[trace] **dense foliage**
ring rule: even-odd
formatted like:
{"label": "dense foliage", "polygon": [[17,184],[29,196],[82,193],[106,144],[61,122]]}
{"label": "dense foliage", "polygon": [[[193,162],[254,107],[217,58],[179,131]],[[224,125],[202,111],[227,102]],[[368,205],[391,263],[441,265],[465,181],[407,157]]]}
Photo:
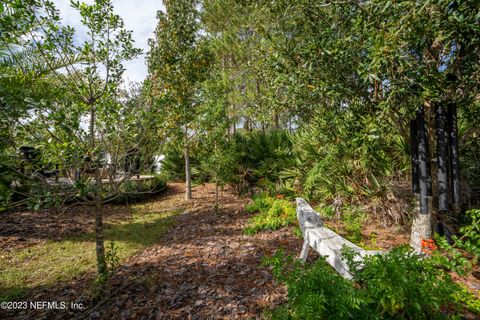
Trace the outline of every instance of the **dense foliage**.
{"label": "dense foliage", "polygon": [[[453,315],[454,310],[460,311],[452,297],[460,298],[461,290],[451,279],[449,274],[440,269],[429,259],[420,259],[405,248],[398,248],[386,254],[367,257],[362,268],[355,269],[353,281],[346,280],[334,272],[324,260],[320,259],[311,265],[303,266],[280,253],[268,259],[267,263],[271,265],[276,275],[278,280],[287,284],[289,301],[287,305],[279,307],[271,313],[271,318],[276,319],[443,319]],[[354,265],[353,256],[350,256],[350,266]]]}
{"label": "dense foliage", "polygon": [[[214,110],[221,107],[223,120],[216,119],[220,129],[214,136],[225,148],[220,153],[230,159],[223,169],[224,182],[234,184],[241,193],[257,187],[275,194],[300,195],[310,200],[318,200],[331,204],[335,202],[366,204],[384,220],[396,223],[410,222],[407,211],[395,212],[382,208],[382,204],[395,197],[393,188],[410,184],[410,169],[409,122],[419,107],[425,106],[432,159],[435,148],[435,106],[453,103],[458,107],[461,170],[464,206],[478,207],[478,155],[479,127],[475,120],[480,114],[478,99],[479,73],[479,43],[478,7],[474,1],[449,1],[445,0],[411,1],[318,2],[309,0],[295,1],[229,1],[206,0],[201,3],[199,21],[210,56],[207,81],[198,89],[195,123],[199,124]],[[198,141],[192,144],[192,154],[220,149],[214,142],[207,145]],[[192,178],[213,179],[211,173],[194,169]],[[191,161],[192,167],[204,168],[207,162],[199,157]],[[433,160],[430,169],[435,170],[436,164]],[[197,125],[195,132],[205,130]],[[167,155],[174,160],[178,155]]]}
{"label": "dense foliage", "polygon": [[[79,14],[87,35],[79,42],[74,27],[61,24],[62,19],[51,0],[5,0],[0,3],[0,211],[24,205],[36,209],[78,202],[89,205],[95,215],[98,273],[106,273],[102,212],[103,202],[132,198],[131,193],[148,193],[163,185],[163,179],[186,179],[186,200],[192,198],[192,180],[215,183],[215,213],[220,209],[219,189],[228,183],[244,194],[262,192],[247,209],[256,213],[245,232],[250,233],[274,229],[295,223],[294,205],[285,199],[300,196],[320,203],[328,213],[341,214],[349,238],[359,242],[364,215],[375,212],[382,220],[399,224],[411,221],[413,208],[394,211],[389,206],[397,200],[393,190],[410,186],[409,123],[419,106],[425,109],[432,173],[435,169],[435,107],[455,104],[458,108],[458,134],[464,211],[480,207],[480,127],[477,122],[480,115],[480,12],[477,0],[322,1],[308,0],[249,1],[241,0],[164,0],[147,56],[148,75],[143,83],[122,88],[123,63],[141,54],[110,0],[95,0],[88,4],[71,0],[71,5]],[[336,317],[382,318],[395,317],[425,318],[437,316],[455,290],[446,276],[429,262],[418,260],[401,250],[368,260],[363,273],[357,274],[357,287],[327,271],[322,261],[312,268],[298,269],[287,281],[292,299],[285,317],[306,318],[313,314]],[[469,212],[470,226],[462,229],[464,236],[451,244],[440,242],[452,261],[450,266],[441,258],[431,260],[458,272],[464,264],[462,250],[467,250],[478,260],[478,210]],[[153,179],[149,187],[129,180],[141,174],[152,174],[153,163],[163,154],[161,180]],[[438,219],[463,223],[459,217],[438,215]]]}
{"label": "dense foliage", "polygon": [[249,235],[252,235],[262,230],[275,230],[290,225],[294,225],[296,222],[296,213],[294,204],[290,201],[284,199],[280,194],[276,198],[266,195],[268,194],[257,194],[252,198],[253,202],[246,206],[246,211],[250,213],[259,213],[250,219],[248,224],[244,232]]}

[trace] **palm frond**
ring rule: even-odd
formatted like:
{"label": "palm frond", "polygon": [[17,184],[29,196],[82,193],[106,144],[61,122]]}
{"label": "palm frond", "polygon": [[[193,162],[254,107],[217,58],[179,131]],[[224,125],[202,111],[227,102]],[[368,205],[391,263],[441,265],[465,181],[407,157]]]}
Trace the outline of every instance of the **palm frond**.
{"label": "palm frond", "polygon": [[67,58],[69,59],[58,59],[60,58],[52,59],[47,61],[38,51],[38,50],[32,47],[28,47],[26,48],[11,48],[11,50],[4,48],[0,51],[0,66],[2,67],[18,69],[20,71],[24,73],[32,73],[38,77],[53,72],[57,71],[82,61],[83,57],[80,55],[72,55]]}

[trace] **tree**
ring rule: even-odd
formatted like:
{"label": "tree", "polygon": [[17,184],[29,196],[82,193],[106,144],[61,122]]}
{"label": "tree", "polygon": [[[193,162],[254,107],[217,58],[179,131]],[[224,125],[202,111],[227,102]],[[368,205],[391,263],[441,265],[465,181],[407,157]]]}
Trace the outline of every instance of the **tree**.
{"label": "tree", "polygon": [[[30,30],[40,30],[35,16],[43,7],[41,1],[34,0],[22,1],[24,2],[5,1],[0,8],[0,132],[0,154],[2,166],[0,177],[0,197],[1,209],[8,208],[11,204],[11,197],[13,193],[10,186],[14,178],[11,168],[15,165],[12,155],[18,148],[16,136],[17,129],[20,125],[21,119],[28,117],[29,112],[34,112],[37,106],[30,101],[36,101],[54,95],[62,94],[46,79],[52,73],[65,67],[65,62],[58,59],[53,59],[48,66],[37,48],[32,45],[29,35]],[[72,57],[74,62],[79,62],[78,57]]]}
{"label": "tree", "polygon": [[[352,191],[361,186],[366,190],[383,190],[375,185],[387,183],[394,174],[408,179],[408,160],[409,122],[419,107],[425,107],[430,145],[434,150],[435,108],[453,103],[459,107],[459,121],[464,124],[464,143],[478,136],[478,126],[470,119],[478,111],[478,82],[479,60],[478,13],[476,1],[457,1],[443,0],[387,2],[383,1],[321,2],[308,0],[286,1],[229,2],[211,0],[205,1],[203,17],[206,29],[211,35],[215,53],[227,67],[225,72],[234,83],[230,97],[242,97],[233,101],[257,106],[254,114],[250,114],[257,126],[264,129],[292,124],[302,132],[311,130],[315,135],[304,134],[310,140],[320,136],[329,137],[319,145],[313,141],[304,145],[311,146],[298,152],[331,156],[338,153],[338,158],[315,159],[304,170],[295,170],[312,191],[331,183],[320,183],[318,178],[328,178],[330,172],[337,171],[336,190],[347,190],[346,194],[364,196]],[[313,167],[317,173],[304,177]],[[281,121],[281,114],[285,112],[287,121]],[[332,165],[325,165],[328,159],[332,159]],[[321,150],[313,152],[313,145]],[[259,94],[247,95],[254,90]],[[327,131],[332,127],[337,128],[332,132]],[[425,229],[424,235],[432,234]],[[330,169],[334,165],[338,170]]]}
{"label": "tree", "polygon": [[[439,165],[444,161],[444,157],[439,157],[440,161],[430,161],[436,158],[435,153],[436,135],[438,114],[446,113],[447,106],[456,105],[459,110],[459,116],[466,120],[475,109],[479,82],[474,80],[479,76],[479,47],[477,5],[475,1],[456,1],[432,0],[419,3],[411,0],[396,4],[379,1],[371,1],[364,4],[362,18],[357,20],[356,26],[363,35],[368,56],[360,66],[359,71],[362,77],[371,81],[374,86],[375,100],[406,140],[408,133],[409,122],[416,110],[420,109],[425,118],[426,132],[426,157],[433,174]],[[412,244],[419,250],[421,238],[429,238],[432,233],[433,217],[440,221],[445,219],[447,193],[442,192],[441,203],[430,203],[426,214],[415,213],[412,230]],[[434,190],[445,189],[445,177],[439,173],[439,181],[434,173],[431,182]],[[460,207],[458,186],[452,193],[451,209],[458,212]],[[474,123],[470,122],[468,132],[478,131]],[[458,166],[450,170],[452,175],[458,174]],[[456,119],[450,119],[453,134]],[[454,113],[448,112],[449,117]]]}
{"label": "tree", "polygon": [[[103,203],[106,196],[110,198],[120,193],[118,185],[129,179],[129,174],[118,181],[112,178],[116,183],[107,190],[103,184],[101,169],[102,153],[113,147],[112,141],[118,143],[115,133],[119,128],[112,124],[128,123],[128,117],[121,113],[124,108],[117,98],[123,70],[122,62],[131,59],[142,51],[134,48],[131,32],[126,30],[122,19],[114,13],[113,6],[109,0],[97,0],[90,5],[76,1],[71,2],[72,6],[79,11],[83,24],[87,27],[87,39],[79,46],[74,41],[75,31],[71,26],[61,26],[59,13],[50,1],[32,1],[32,5],[23,7],[13,0],[7,3],[9,12],[26,14],[28,23],[22,31],[27,37],[26,46],[33,48],[49,72],[38,76],[35,80],[35,85],[45,80],[59,95],[32,97],[30,104],[35,106],[35,113],[21,127],[26,138],[35,140],[50,157],[49,162],[55,162],[73,183],[74,190],[67,188],[57,195],[65,199],[72,198],[86,202],[94,206],[97,264],[98,276],[104,276],[107,271],[103,233]],[[93,173],[95,184],[91,185],[89,176],[79,180],[71,177],[73,171],[82,169]],[[48,187],[38,174],[34,173],[30,178]],[[88,133],[82,127],[82,123],[88,113]],[[59,62],[64,66],[62,72],[55,72]],[[47,187],[45,191],[49,198],[53,195]],[[82,64],[77,64],[78,56],[82,56]],[[12,28],[16,28],[16,24],[11,24]],[[114,156],[121,156],[118,151]],[[142,143],[137,139],[136,144]],[[15,60],[15,55],[10,56]]]}
{"label": "tree", "polygon": [[151,47],[148,58],[150,92],[154,104],[158,109],[161,116],[159,120],[164,122],[169,138],[182,141],[184,151],[186,190],[185,197],[188,201],[192,197],[191,184],[190,157],[191,139],[195,132],[195,121],[197,113],[197,96],[198,86],[206,77],[210,59],[210,55],[205,42],[205,37],[201,34],[197,7],[199,3],[195,0],[170,0],[164,2],[166,12],[157,12],[158,23],[155,33],[155,38],[150,41]]}
{"label": "tree", "polygon": [[197,132],[199,143],[198,150],[200,154],[200,162],[201,170],[207,174],[207,175],[215,185],[215,213],[218,213],[219,205],[219,188],[234,180],[234,170],[236,165],[237,157],[235,146],[235,140],[231,138],[229,130],[231,123],[227,113],[227,95],[229,90],[228,79],[221,77],[225,74],[220,70],[216,70],[211,73],[210,79],[204,82],[201,89],[201,93],[202,99],[199,108],[199,115],[198,119]]}

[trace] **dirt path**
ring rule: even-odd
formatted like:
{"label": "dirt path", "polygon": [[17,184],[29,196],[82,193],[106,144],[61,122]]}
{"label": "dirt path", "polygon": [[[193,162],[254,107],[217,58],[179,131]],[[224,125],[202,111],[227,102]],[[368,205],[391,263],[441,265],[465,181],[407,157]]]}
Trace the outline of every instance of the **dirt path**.
{"label": "dirt path", "polygon": [[[293,236],[291,229],[285,229],[274,232],[263,232],[252,237],[243,234],[243,229],[250,215],[243,210],[246,200],[226,191],[222,195],[222,207],[216,216],[213,211],[214,190],[212,185],[201,185],[194,188],[194,200],[188,203],[183,200],[183,184],[170,184],[168,192],[156,201],[144,204],[146,210],[163,211],[183,209],[183,213],[177,216],[176,222],[159,243],[131,258],[119,268],[112,280],[111,294],[99,305],[95,306],[90,302],[82,301],[88,307],[83,312],[54,310],[35,314],[35,318],[45,318],[136,319],[246,319],[259,318],[264,308],[271,307],[285,300],[285,289],[275,284],[268,269],[260,265],[263,257],[282,247],[288,252],[297,254],[301,248],[301,240]],[[87,286],[80,281],[50,293],[48,300],[71,301],[81,301],[81,291]],[[33,314],[25,313],[25,318],[30,318]],[[37,296],[35,300],[43,300],[42,295]]]}

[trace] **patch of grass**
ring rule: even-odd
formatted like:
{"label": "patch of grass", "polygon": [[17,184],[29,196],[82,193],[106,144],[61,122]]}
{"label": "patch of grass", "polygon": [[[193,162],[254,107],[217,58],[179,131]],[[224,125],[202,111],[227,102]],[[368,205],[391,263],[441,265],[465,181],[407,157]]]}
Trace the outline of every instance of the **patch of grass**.
{"label": "patch of grass", "polygon": [[252,235],[262,230],[276,230],[289,225],[294,225],[296,222],[296,212],[294,204],[292,202],[282,199],[277,199],[264,194],[253,197],[253,203],[245,208],[249,212],[260,212],[250,219],[248,225],[243,232],[248,235]]}
{"label": "patch of grass", "polygon": [[[0,257],[0,301],[14,301],[23,297],[30,289],[43,286],[47,287],[70,280],[76,276],[95,271],[95,233],[89,233],[58,241],[51,241],[8,253],[3,253]],[[141,206],[135,206],[131,219],[124,221],[117,221],[105,225],[105,241],[107,247],[113,240],[117,248],[117,254],[121,261],[128,257],[157,242],[172,223],[174,215],[179,212],[155,213],[144,212]]]}

